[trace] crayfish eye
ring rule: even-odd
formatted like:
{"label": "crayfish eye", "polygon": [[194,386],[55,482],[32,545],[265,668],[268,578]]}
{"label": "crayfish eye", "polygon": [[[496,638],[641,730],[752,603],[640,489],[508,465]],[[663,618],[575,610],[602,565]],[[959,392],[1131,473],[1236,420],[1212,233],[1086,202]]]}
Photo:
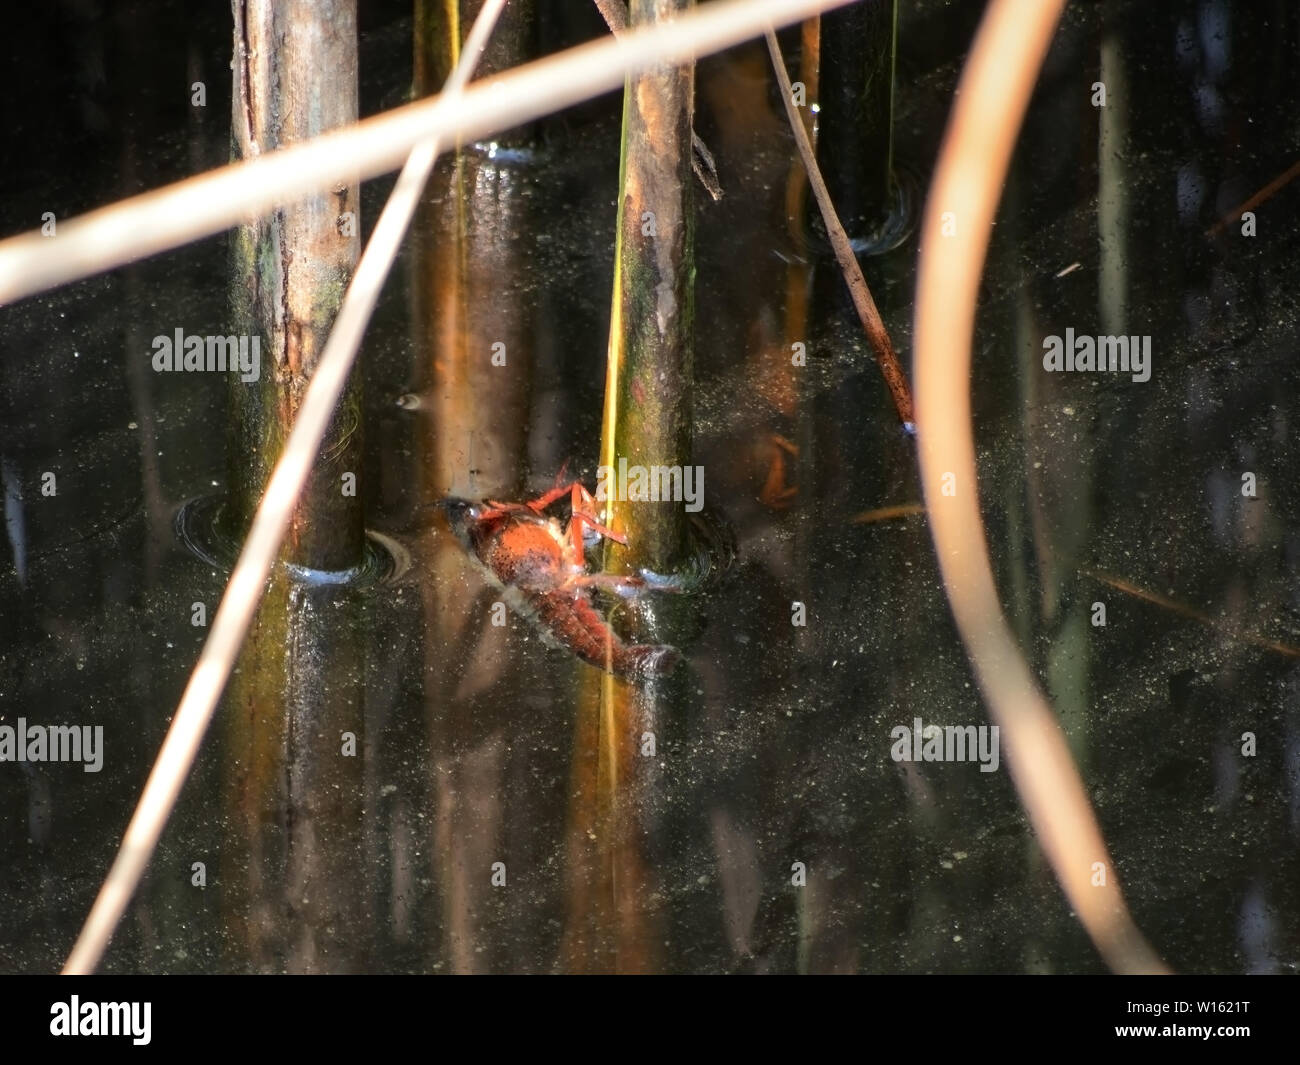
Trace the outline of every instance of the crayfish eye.
{"label": "crayfish eye", "polygon": [[465,500],[457,498],[450,498],[443,501],[440,505],[445,508],[448,520],[454,528],[458,527],[463,528],[479,519],[481,508]]}

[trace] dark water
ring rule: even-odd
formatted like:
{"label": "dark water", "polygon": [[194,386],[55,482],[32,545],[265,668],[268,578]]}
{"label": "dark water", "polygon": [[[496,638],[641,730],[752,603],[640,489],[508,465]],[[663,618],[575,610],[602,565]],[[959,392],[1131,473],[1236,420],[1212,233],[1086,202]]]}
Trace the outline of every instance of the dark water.
{"label": "dark water", "polygon": [[[456,204],[445,169],[388,286],[363,352],[366,522],[411,557],[404,575],[359,589],[275,585],[152,870],[104,961],[108,971],[1102,971],[1029,833],[1005,767],[892,760],[891,730],[914,723],[979,726],[987,721],[948,612],[923,517],[854,522],[864,511],[920,501],[914,461],[833,270],[785,222],[792,147],[759,47],[700,64],[697,129],[717,155],[725,199],[698,197],[696,460],[706,471],[706,499],[733,527],[738,559],[721,586],[662,612],[687,665],[667,682],[618,696],[600,673],[547,646],[521,618],[491,626],[492,591],[420,505],[449,493],[522,499],[549,488],[561,465],[592,483],[597,462],[618,165],[615,96],[546,122],[532,155],[472,158],[460,272],[447,265]],[[983,507],[1004,609],[1067,731],[1137,921],[1168,963],[1185,971],[1292,972],[1300,961],[1300,731],[1297,500],[1297,302],[1285,272],[1299,249],[1294,185],[1256,207],[1256,236],[1205,231],[1295,161],[1298,16],[1283,3],[1070,4],[1029,114],[995,234],[975,343],[975,412]],[[223,488],[225,383],[152,373],[149,340],[158,333],[227,331],[225,240],[216,238],[0,311],[0,439],[7,535],[0,559],[0,721],[103,726],[103,766],[0,762],[0,969],[49,972],[61,964],[108,866],[204,637],[192,605],[215,611],[225,575],[183,548],[173,528],[180,505]],[[222,163],[228,153],[228,31],[221,10],[193,21],[164,5],[66,4],[32,15],[10,62],[9,142],[25,146],[5,169],[4,233],[14,233]],[[899,46],[896,155],[925,185],[977,11],[931,2],[906,6]],[[363,14],[363,109],[392,106],[409,83],[409,21],[378,4]],[[1151,376],[1043,371],[1043,337],[1075,334],[1151,336]],[[909,351],[915,243],[864,265],[897,347]],[[446,374],[463,353],[507,337],[508,375]],[[391,184],[365,187],[367,227]],[[191,81],[208,81],[209,107],[189,107]],[[807,343],[808,367],[788,367],[791,341]]]}

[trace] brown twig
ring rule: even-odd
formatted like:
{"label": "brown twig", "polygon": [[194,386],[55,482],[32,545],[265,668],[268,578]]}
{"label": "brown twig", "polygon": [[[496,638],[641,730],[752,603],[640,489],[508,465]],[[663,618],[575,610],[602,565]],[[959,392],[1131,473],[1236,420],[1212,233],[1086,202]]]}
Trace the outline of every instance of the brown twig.
{"label": "brown twig", "polygon": [[924,503],[904,503],[879,508],[859,513],[849,520],[851,524],[869,524],[926,513],[926,509]]}
{"label": "brown twig", "polygon": [[1238,221],[1244,212],[1252,210],[1269,199],[1300,174],[1300,160],[1267,184],[1244,202],[1228,212],[1206,231],[1206,238],[1213,238],[1219,235],[1224,229]]}
{"label": "brown twig", "polygon": [[1215,630],[1228,638],[1253,645],[1287,657],[1300,658],[1300,648],[1296,647],[1250,633],[1235,631],[1206,613],[1188,605],[1139,587],[1125,580],[1098,571],[1080,570],[1081,574],[1094,580],[1112,587],[1126,594],[1161,607],[1183,617],[1189,618]]}
{"label": "brown twig", "polygon": [[610,31],[616,35],[626,30],[630,23],[628,12],[625,0],[594,0],[595,5],[604,19]]}
{"label": "brown twig", "polygon": [[909,432],[915,431],[915,418],[910,390],[893,346],[845,232],[838,218],[818,166],[805,128],[793,100],[791,83],[774,32],[769,29],[766,34],[767,44],[792,130],[830,239],[864,329],[870,342],[903,426]]}

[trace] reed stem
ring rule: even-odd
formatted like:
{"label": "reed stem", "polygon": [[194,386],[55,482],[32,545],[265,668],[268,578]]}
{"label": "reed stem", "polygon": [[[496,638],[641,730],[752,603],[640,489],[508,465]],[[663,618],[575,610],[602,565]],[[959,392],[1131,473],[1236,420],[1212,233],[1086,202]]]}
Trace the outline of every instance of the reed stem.
{"label": "reed stem", "polygon": [[[684,501],[619,498],[636,494],[634,483],[621,475],[624,470],[678,467],[684,474],[692,448],[693,309],[694,255],[692,169],[693,66],[656,68],[630,78],[625,89],[614,290],[612,298],[601,463],[619,489],[607,504],[610,525],[629,539],[626,549],[611,543],[606,554],[606,569],[628,571],[644,568],[667,574],[681,565],[687,548],[687,519]],[[633,27],[665,21],[691,6],[691,0],[633,0],[630,10]]]}
{"label": "reed stem", "polygon": [[[239,225],[232,243],[231,299],[236,334],[260,339],[260,375],[252,382],[231,374],[231,441],[225,521],[230,538],[242,541],[272,469],[288,437],[350,281],[360,250],[359,182],[355,177],[316,189],[311,195]],[[234,7],[237,48],[234,67],[232,126],[235,158],[250,159],[356,122],[358,114],[356,0],[243,0]],[[295,507],[281,555],[285,560],[313,569],[338,571],[358,566],[364,549],[361,473],[361,401],[359,380],[350,374],[313,469]]]}

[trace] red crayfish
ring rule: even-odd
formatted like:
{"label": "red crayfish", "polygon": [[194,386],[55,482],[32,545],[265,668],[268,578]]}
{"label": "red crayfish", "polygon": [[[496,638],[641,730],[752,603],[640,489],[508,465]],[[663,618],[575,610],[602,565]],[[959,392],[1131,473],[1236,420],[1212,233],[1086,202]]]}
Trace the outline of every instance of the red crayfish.
{"label": "red crayfish", "polygon": [[[587,572],[584,547],[604,537],[625,545],[626,538],[599,523],[595,500],[578,481],[559,486],[528,503],[472,502],[455,498],[441,501],[453,533],[505,594],[505,600],[515,612],[531,621],[545,640],[565,648],[584,661],[620,677],[669,673],[680,658],[678,651],[669,645],[627,644],[607,624],[592,599],[592,589],[600,588],[625,597],[642,593],[646,588],[643,578]],[[571,501],[569,528],[546,511],[567,494]]]}

